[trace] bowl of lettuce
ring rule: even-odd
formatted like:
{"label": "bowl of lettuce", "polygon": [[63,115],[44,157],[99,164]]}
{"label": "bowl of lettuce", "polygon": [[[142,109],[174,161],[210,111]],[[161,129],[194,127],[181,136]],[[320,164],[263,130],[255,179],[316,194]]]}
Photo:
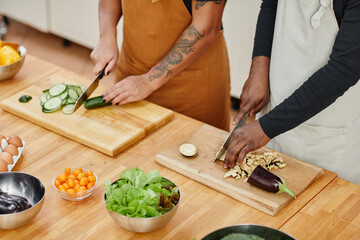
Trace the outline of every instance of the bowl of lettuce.
{"label": "bowl of lettuce", "polygon": [[180,201],[180,193],[178,187],[168,179],[161,177],[158,170],[146,172],[136,167],[124,171],[120,174],[120,178],[112,183],[108,180],[105,181],[105,200],[107,209],[110,215],[117,224],[130,231],[137,232],[150,232],[158,229],[164,226],[172,219],[176,212]]}

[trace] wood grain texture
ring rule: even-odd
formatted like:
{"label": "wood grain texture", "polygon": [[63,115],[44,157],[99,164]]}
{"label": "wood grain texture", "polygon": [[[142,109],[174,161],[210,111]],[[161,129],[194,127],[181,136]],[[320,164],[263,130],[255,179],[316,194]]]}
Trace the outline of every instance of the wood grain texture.
{"label": "wood grain texture", "polygon": [[[77,84],[82,84],[86,86],[89,84],[87,79],[73,73],[65,71],[60,71],[35,83],[27,88],[8,97],[0,103],[0,107],[9,112],[48,129],[106,154],[113,156],[125,149],[169,121],[173,118],[173,111],[145,101],[141,101],[128,104],[124,106],[112,106],[96,109],[88,110],[82,107],[77,110],[73,115],[66,115],[60,110],[50,114],[43,113],[40,106],[40,97],[43,90],[48,89],[56,83]],[[21,103],[18,101],[19,97],[26,94],[34,98],[27,103]],[[100,85],[96,91],[91,96],[96,96],[101,95],[106,89],[104,86]]]}
{"label": "wood grain texture", "polygon": [[[191,136],[201,127],[203,123],[176,113],[173,120],[156,131],[151,133],[113,158],[62,136],[51,132],[16,116],[0,110],[0,133],[7,135],[16,134],[22,137],[27,143],[22,156],[14,170],[31,174],[39,178],[45,186],[46,190],[44,205],[38,215],[26,226],[13,230],[0,230],[0,239],[124,239],[155,240],[159,239],[170,240],[188,240],[192,238],[200,239],[214,230],[231,225],[247,223],[259,224],[275,228],[279,228],[285,224],[337,176],[333,173],[326,171],[323,176],[303,192],[296,200],[291,202],[275,216],[271,216],[238,201],[193,180],[166,168],[162,167],[154,162],[155,155],[170,148],[178,146]],[[122,170],[137,166],[147,171],[158,169],[162,176],[169,178],[177,184],[181,192],[181,200],[179,208],[174,218],[164,227],[154,232],[142,234],[138,234],[127,231],[116,224],[109,215],[106,209],[104,201],[104,180],[116,180]],[[98,176],[99,182],[93,194],[82,202],[70,202],[58,197],[52,185],[52,179],[67,167],[75,168],[80,167],[90,169]],[[27,67],[28,62],[25,62],[23,76],[30,76],[19,81],[16,92],[29,86],[33,78],[45,70],[40,67],[32,69]],[[336,197],[332,195],[324,195],[322,201],[336,201]],[[0,83],[0,91],[11,91],[9,85]],[[42,65],[43,61],[33,58],[32,66]],[[45,71],[54,71],[59,68],[49,65],[45,65],[50,68]],[[291,229],[298,229],[298,226],[291,226],[284,231],[292,233]],[[311,237],[312,230],[309,230],[307,235]],[[4,98],[0,94],[0,100]],[[345,190],[341,188],[340,193]]]}
{"label": "wood grain texture", "polygon": [[[293,199],[285,193],[278,195],[264,191],[245,182],[241,179],[237,180],[231,177],[224,179],[224,175],[226,171],[222,166],[222,162],[213,163],[217,151],[225,140],[229,133],[215,128],[205,123],[201,128],[185,141],[194,144],[198,150],[196,156],[189,158],[182,155],[179,151],[177,146],[157,155],[155,161],[159,164],[184,175],[251,206],[271,215],[275,215]],[[283,157],[284,162],[289,165],[285,168],[271,171],[286,180],[288,186],[297,196],[300,194],[323,174],[323,170],[320,168],[281,153],[277,154]],[[261,152],[273,151],[271,149],[264,147],[256,151]]]}
{"label": "wood grain texture", "polygon": [[279,229],[285,231],[299,240],[326,239],[351,239],[356,240],[360,239],[360,186],[349,182],[339,178],[337,178],[332,182],[320,193],[312,200],[291,219],[286,224]]}

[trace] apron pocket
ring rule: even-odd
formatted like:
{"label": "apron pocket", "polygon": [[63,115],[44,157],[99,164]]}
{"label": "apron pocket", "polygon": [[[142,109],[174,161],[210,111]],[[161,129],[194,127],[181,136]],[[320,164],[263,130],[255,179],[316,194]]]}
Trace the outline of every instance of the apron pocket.
{"label": "apron pocket", "polygon": [[276,150],[310,163],[333,172],[339,173],[344,161],[345,151],[345,146],[348,135],[348,128],[344,127],[331,127],[307,124],[301,124],[301,125],[290,131],[280,135],[273,140],[273,146]]}

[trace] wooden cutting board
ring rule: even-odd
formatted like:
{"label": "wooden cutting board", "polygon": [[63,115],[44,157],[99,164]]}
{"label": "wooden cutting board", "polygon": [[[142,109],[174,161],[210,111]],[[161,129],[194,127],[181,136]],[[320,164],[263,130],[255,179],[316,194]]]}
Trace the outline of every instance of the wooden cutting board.
{"label": "wooden cutting board", "polygon": [[[64,115],[61,110],[53,113],[43,113],[40,104],[40,98],[42,91],[49,88],[57,83],[90,85],[90,81],[74,73],[66,71],[62,71],[52,75],[48,78],[37,82],[29,87],[7,98],[0,103],[2,109],[64,136],[111,156],[115,155],[128,147],[171,120],[174,116],[174,112],[170,110],[151,103],[146,101],[141,101],[120,106],[111,106],[90,110],[80,107],[76,112],[71,115]],[[100,83],[99,88],[90,96],[94,97],[102,94],[107,88]],[[18,101],[19,97],[26,94],[34,98],[27,103],[21,103]]]}
{"label": "wooden cutting board", "polygon": [[[236,180],[232,178],[223,178],[226,171],[222,166],[222,162],[213,163],[216,153],[227,137],[229,133],[205,124],[200,128],[185,142],[194,144],[197,148],[197,154],[192,158],[185,157],[179,153],[178,146],[156,155],[155,162],[163,166],[186,176],[253,207],[271,215],[275,215],[291,201],[294,199],[284,193],[276,195],[253,186],[243,181],[243,179]],[[271,170],[272,172],[286,180],[288,186],[297,196],[301,193],[314,182],[323,175],[323,169],[299,160],[281,153],[277,154],[283,157],[284,161],[288,166],[282,169]],[[271,149],[264,147],[256,151],[259,152],[272,151]]]}

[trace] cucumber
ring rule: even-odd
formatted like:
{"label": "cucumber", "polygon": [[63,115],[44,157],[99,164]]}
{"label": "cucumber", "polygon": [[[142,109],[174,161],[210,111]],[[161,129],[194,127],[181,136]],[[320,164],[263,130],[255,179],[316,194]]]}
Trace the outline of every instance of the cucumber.
{"label": "cucumber", "polygon": [[83,92],[81,88],[79,87],[77,87],[76,90],[78,95],[80,96]]}
{"label": "cucumber", "polygon": [[71,98],[68,98],[66,102],[66,104],[72,104],[76,102],[77,101]]}
{"label": "cucumber", "polygon": [[78,98],[79,97],[77,93],[74,89],[69,89],[68,91],[69,97],[75,100],[75,102]]}
{"label": "cucumber", "polygon": [[65,105],[62,109],[62,112],[65,114],[72,114],[74,111],[75,104],[67,104],[69,105]]}
{"label": "cucumber", "polygon": [[108,106],[113,104],[110,101],[106,103],[102,101],[104,100],[103,99],[102,96],[96,96],[98,97],[91,98],[85,101],[84,106],[85,108],[90,109],[98,108]]}
{"label": "cucumber", "polygon": [[31,96],[27,95],[23,95],[19,98],[19,102],[25,103],[31,100],[33,98]]}
{"label": "cucumber", "polygon": [[45,92],[41,95],[40,100],[41,106],[42,106],[48,101],[47,96],[50,94],[47,92]]}
{"label": "cucumber", "polygon": [[57,96],[61,94],[65,91],[66,91],[67,87],[65,84],[61,83],[55,85],[49,89],[49,92],[51,96]]}
{"label": "cucumber", "polygon": [[68,96],[68,92],[66,91],[64,92],[58,96],[62,99],[66,99]]}
{"label": "cucumber", "polygon": [[81,88],[82,92],[85,92],[87,88],[85,86],[81,85],[78,86]]}
{"label": "cucumber", "polygon": [[60,108],[61,108],[62,104],[62,99],[59,97],[56,97],[52,98],[46,102],[43,106],[44,109],[48,111],[56,110]]}

